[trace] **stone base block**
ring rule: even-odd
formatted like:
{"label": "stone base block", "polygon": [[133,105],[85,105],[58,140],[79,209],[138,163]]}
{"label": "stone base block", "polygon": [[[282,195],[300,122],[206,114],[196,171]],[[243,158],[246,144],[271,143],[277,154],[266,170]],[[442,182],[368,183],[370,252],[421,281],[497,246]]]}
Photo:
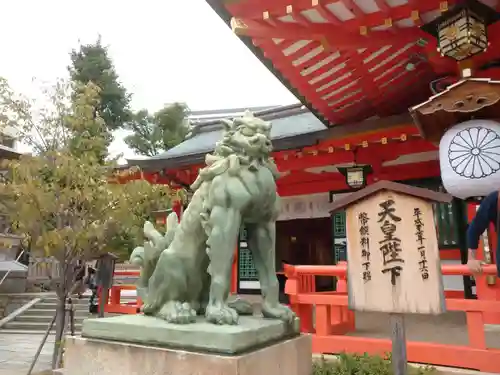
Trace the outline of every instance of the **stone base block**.
{"label": "stone base block", "polygon": [[224,355],[209,353],[194,352],[95,339],[72,337],[66,338],[66,347],[64,359],[64,373],[74,375],[223,375],[310,375],[312,371],[312,348],[310,336],[302,335],[287,340],[281,341],[265,347],[238,355]]}
{"label": "stone base block", "polygon": [[133,343],[142,345],[166,347],[177,349],[225,354],[238,354],[255,348],[269,345],[274,342],[280,341],[298,335],[298,324],[289,325],[279,320],[250,316],[240,317],[239,324],[227,326],[208,323],[203,317],[199,317],[195,323],[189,324],[172,324],[154,317],[139,314],[135,315],[124,315],[98,319],[87,319],[83,321],[82,337],[112,341]]}

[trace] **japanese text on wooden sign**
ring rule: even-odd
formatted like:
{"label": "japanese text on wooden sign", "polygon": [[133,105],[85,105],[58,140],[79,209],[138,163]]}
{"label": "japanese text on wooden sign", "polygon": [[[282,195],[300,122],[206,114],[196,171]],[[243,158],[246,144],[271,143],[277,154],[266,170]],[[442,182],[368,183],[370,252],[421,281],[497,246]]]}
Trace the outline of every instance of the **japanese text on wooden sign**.
{"label": "japanese text on wooden sign", "polygon": [[353,204],[346,208],[348,266],[349,305],[351,309],[363,311],[378,311],[400,313],[414,313],[437,314],[444,312],[445,308],[437,238],[432,207],[431,203],[425,200],[400,193],[384,190]]}

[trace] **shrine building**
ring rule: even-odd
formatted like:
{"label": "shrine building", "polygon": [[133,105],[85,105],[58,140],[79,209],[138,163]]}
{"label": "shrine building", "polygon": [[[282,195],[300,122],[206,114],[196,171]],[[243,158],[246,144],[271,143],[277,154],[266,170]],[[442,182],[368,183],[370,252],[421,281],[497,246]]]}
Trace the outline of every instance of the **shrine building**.
{"label": "shrine building", "polygon": [[[365,179],[367,184],[384,179],[399,181],[418,186],[440,189],[438,155],[436,146],[429,142],[422,140],[409,114],[396,115],[360,122],[355,126],[327,127],[301,103],[294,105],[257,109],[255,115],[272,123],[273,157],[283,175],[277,182],[279,194],[282,198],[282,211],[277,223],[277,239],[276,264],[282,290],[284,286],[284,279],[281,275],[283,263],[296,264],[335,264],[346,259],[345,213],[340,213],[330,216],[330,203],[342,196],[360,188]],[[198,119],[194,124],[193,136],[177,146],[160,155],[147,159],[128,160],[128,164],[139,166],[146,178],[157,183],[168,183],[173,186],[188,188],[203,166],[205,154],[213,150],[223,131],[219,118],[212,116],[210,120]],[[444,263],[460,263],[459,236],[458,225],[465,225],[464,205],[457,201],[452,205],[436,205],[436,215],[440,228],[441,254]],[[259,292],[259,283],[245,239],[245,232],[242,228],[235,265],[238,280],[233,290],[242,294]],[[461,276],[445,276],[446,290],[464,293],[464,284]],[[316,281],[318,290],[328,290],[334,286],[331,279],[318,277]],[[237,117],[244,112],[233,111],[220,111],[222,116]],[[347,180],[353,171],[355,179]]]}
{"label": "shrine building", "polygon": [[[256,110],[256,115],[272,122],[273,158],[283,177],[278,180],[278,190],[283,199],[283,210],[277,225],[277,273],[281,272],[282,262],[293,264],[333,264],[346,259],[345,215],[341,212],[330,217],[328,206],[340,197],[381,180],[395,181],[439,191],[443,191],[438,145],[445,131],[456,124],[473,119],[499,119],[500,86],[496,80],[500,75],[500,16],[497,11],[500,1],[378,0],[310,0],[238,1],[206,0],[215,12],[268,69],[298,98],[301,104]],[[138,165],[150,181],[186,187],[194,181],[203,163],[203,156],[212,150],[222,131],[217,117],[196,124],[194,136],[161,155],[145,160],[130,160],[129,165]],[[467,259],[465,236],[468,222],[475,214],[477,201],[455,198],[451,204],[435,204],[434,209],[442,264],[465,263]],[[234,292],[255,293],[259,287],[242,230],[235,267],[238,275]],[[477,291],[470,276],[443,276],[447,296],[472,298]],[[490,263],[494,263],[495,230],[485,232],[479,254]],[[486,286],[477,287],[485,298],[498,298],[492,287],[499,282],[493,277]],[[316,290],[332,289],[332,279],[316,277]],[[464,169],[462,176],[478,174]],[[471,152],[480,150],[472,144]]]}

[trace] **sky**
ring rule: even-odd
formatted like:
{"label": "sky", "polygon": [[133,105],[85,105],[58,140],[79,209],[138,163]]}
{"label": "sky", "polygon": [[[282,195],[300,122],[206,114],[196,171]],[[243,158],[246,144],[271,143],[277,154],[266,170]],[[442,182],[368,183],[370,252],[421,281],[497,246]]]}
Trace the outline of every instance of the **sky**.
{"label": "sky", "polygon": [[[264,66],[232,32],[204,0],[144,0],[140,1],[124,0],[86,0],[81,2],[57,0],[18,0],[5,2],[2,6],[0,75],[9,80],[14,89],[28,96],[38,96],[40,83],[33,84],[32,78],[49,83],[66,76],[70,51],[78,45],[95,41],[100,34],[124,86],[133,94],[132,106],[135,110],[143,108],[153,111],[172,101],[185,101],[193,110],[290,104],[298,101]],[[111,154],[123,153],[125,157],[134,156],[121,139],[125,133],[120,132],[111,146]],[[20,151],[27,151],[26,147],[21,146]]]}

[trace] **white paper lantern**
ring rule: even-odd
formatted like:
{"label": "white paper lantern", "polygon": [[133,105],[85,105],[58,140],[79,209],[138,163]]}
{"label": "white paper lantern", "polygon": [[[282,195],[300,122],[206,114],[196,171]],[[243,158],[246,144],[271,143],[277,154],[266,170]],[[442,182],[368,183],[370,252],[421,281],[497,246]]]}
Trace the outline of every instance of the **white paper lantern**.
{"label": "white paper lantern", "polygon": [[462,199],[485,196],[494,191],[500,189],[500,123],[489,120],[471,120],[454,126],[446,131],[440,142],[439,151],[441,174],[443,184],[448,193]]}

